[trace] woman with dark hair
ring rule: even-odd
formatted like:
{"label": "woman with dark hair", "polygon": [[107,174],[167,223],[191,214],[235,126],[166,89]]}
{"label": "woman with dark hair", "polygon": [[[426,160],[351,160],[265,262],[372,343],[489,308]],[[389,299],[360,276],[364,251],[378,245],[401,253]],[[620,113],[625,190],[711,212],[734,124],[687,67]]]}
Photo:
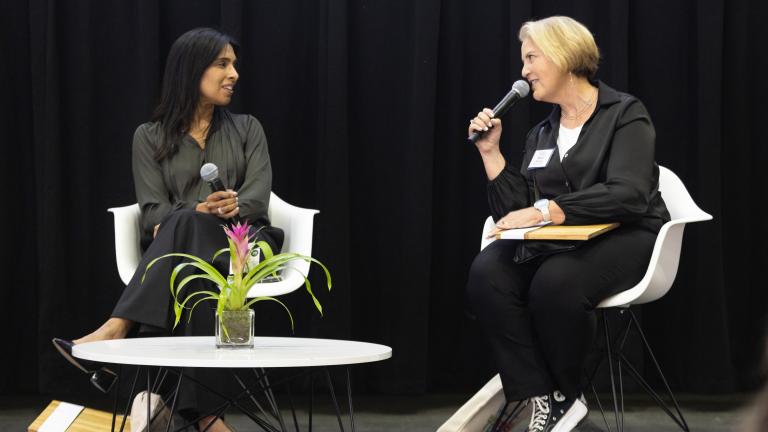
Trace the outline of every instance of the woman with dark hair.
{"label": "woman with dark hair", "polygon": [[[145,251],[137,271],[125,289],[110,318],[100,327],[91,333],[73,341],[54,339],[54,346],[72,363],[88,373],[95,367],[71,356],[71,345],[93,341],[124,338],[132,331],[142,334],[168,335],[173,327],[172,300],[168,286],[171,270],[176,263],[172,260],[161,260],[141,279],[147,264],[155,258],[170,252],[182,252],[209,258],[218,250],[228,245],[221,226],[236,216],[249,221],[257,228],[264,227],[259,234],[275,250],[280,250],[283,238],[281,230],[269,226],[267,212],[271,187],[271,168],[265,135],[260,123],[253,116],[234,114],[223,108],[229,104],[239,77],[235,67],[237,59],[236,44],[231,37],[214,29],[200,28],[186,32],[175,41],[170,50],[164,74],[161,99],[151,122],[140,125],[134,134],[132,163],[136,194],[141,210],[141,241]],[[175,335],[209,335],[213,333],[213,314],[193,314],[191,321],[175,331]],[[201,165],[211,162],[218,167],[220,180],[229,189],[214,192],[200,177]],[[228,430],[219,419],[209,430]],[[208,417],[200,421],[201,428],[215,418]],[[216,262],[225,269],[229,262]]]}
{"label": "woman with dark hair", "polygon": [[594,79],[600,57],[590,30],[571,18],[558,16],[525,23],[520,30],[522,75],[530,83],[533,99],[553,105],[551,114],[528,132],[520,168],[512,167],[499,150],[502,123],[489,108],[482,111],[469,122],[468,133],[484,133],[476,143],[488,179],[487,198],[497,226],[492,234],[505,229],[535,226],[542,223],[574,225],[620,222],[622,226],[587,242],[502,240],[491,243],[476,257],[469,272],[467,295],[480,323],[489,337],[507,401],[527,401],[533,406],[528,432],[569,432],[587,415],[588,409],[582,396],[584,364],[596,330],[595,306],[607,296],[630,288],[643,278],[659,229],[670,218],[658,188],[660,171],[654,160],[655,131],[647,110],[638,99]]}

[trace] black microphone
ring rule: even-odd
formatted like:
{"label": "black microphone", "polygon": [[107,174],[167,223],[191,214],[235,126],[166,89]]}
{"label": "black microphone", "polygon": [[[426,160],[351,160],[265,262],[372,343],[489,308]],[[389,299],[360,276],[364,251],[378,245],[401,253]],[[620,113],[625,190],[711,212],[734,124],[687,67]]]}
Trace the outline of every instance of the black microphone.
{"label": "black microphone", "polygon": [[[511,89],[497,105],[493,108],[494,118],[501,118],[509,109],[513,105],[520,99],[524,98],[529,94],[530,88],[529,84],[524,80],[518,80],[513,85]],[[484,131],[475,131],[468,139],[469,142],[473,144],[483,135]]]}
{"label": "black microphone", "polygon": [[218,169],[216,165],[212,163],[206,163],[201,167],[200,171],[200,175],[202,179],[208,183],[213,192],[221,191],[225,191],[226,189],[221,181],[219,177]]}
{"label": "black microphone", "polygon": [[[200,172],[201,178],[208,183],[213,192],[221,191],[225,191],[226,189],[219,177],[218,169],[216,165],[212,163],[206,163],[201,167]],[[240,218],[238,214],[232,219],[236,222],[240,222]]]}

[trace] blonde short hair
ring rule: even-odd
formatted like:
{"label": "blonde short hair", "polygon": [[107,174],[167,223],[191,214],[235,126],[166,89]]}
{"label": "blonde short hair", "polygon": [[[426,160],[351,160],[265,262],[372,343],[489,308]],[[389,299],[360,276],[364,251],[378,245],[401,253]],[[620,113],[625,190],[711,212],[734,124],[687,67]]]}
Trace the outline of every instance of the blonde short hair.
{"label": "blonde short hair", "polygon": [[524,23],[519,32],[519,38],[521,42],[529,38],[534,42],[546,57],[562,70],[584,77],[592,78],[597,71],[600,57],[599,50],[590,31],[582,24],[572,18],[563,16],[555,16],[547,18]]}

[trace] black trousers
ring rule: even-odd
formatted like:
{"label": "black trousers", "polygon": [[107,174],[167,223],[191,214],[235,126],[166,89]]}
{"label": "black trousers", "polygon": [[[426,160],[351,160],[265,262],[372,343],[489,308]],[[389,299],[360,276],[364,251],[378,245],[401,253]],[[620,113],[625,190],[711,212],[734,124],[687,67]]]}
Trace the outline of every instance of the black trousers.
{"label": "black trousers", "polygon": [[513,263],[517,242],[505,240],[495,241],[483,250],[473,261],[468,278],[467,293],[471,307],[488,337],[498,366],[506,398],[509,401],[544,395],[558,389],[569,398],[576,398],[582,392],[584,364],[596,332],[596,316],[594,307],[607,296],[629,289],[641,280],[647,268],[655,240],[657,235],[642,228],[622,227],[586,242],[573,250],[519,264]]}
{"label": "black trousers", "polygon": [[[173,257],[160,260],[145,273],[146,266],[157,257],[174,252],[188,253],[209,261],[217,250],[228,247],[227,238],[221,226],[226,222],[213,215],[204,214],[191,209],[184,209],[173,212],[163,219],[156,237],[145,251],[136,271],[113,310],[112,316],[128,319],[137,324],[139,336],[212,336],[214,332],[216,302],[211,300],[200,303],[192,312],[185,311],[177,328],[173,329],[174,315],[169,282],[173,267],[187,259]],[[178,402],[179,409],[206,412],[221,404],[222,400],[198,389],[187,381]],[[224,390],[230,377],[226,372],[216,369],[199,369],[188,373],[219,391]],[[185,293],[215,289],[208,281],[195,280],[184,288]],[[219,255],[213,265],[225,276],[229,272],[229,253]],[[278,240],[270,236],[259,238],[267,241],[274,251],[279,251],[282,244],[282,234]],[[178,276],[177,283],[184,278]]]}
{"label": "black trousers", "polygon": [[[173,212],[164,219],[155,239],[148,247],[144,253],[136,271],[113,310],[112,316],[128,319],[141,325],[140,332],[153,333],[169,332],[173,327],[174,319],[169,281],[172,270],[179,263],[187,260],[175,257],[162,259],[153,265],[145,274],[146,266],[156,258],[169,253],[176,252],[191,254],[208,261],[216,251],[228,245],[222,226],[225,222],[215,216],[201,213],[194,210],[185,209]],[[224,254],[222,260],[217,259],[215,266],[221,271],[228,271],[228,254]],[[200,304],[201,309],[193,315],[209,315],[201,312],[210,304]],[[196,333],[193,323],[191,328],[184,327],[186,332]],[[203,282],[192,289],[204,287],[211,289]]]}

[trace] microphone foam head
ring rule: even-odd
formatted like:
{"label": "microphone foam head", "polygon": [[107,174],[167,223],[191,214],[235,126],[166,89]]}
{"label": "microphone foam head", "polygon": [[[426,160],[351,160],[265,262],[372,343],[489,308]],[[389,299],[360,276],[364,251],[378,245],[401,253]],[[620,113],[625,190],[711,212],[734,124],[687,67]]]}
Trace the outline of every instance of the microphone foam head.
{"label": "microphone foam head", "polygon": [[209,182],[214,180],[214,179],[218,178],[219,174],[218,173],[218,169],[216,165],[212,163],[206,163],[201,167],[200,172],[201,177],[204,181]]}
{"label": "microphone foam head", "polygon": [[513,84],[512,89],[517,92],[520,96],[522,98],[526,98],[530,91],[530,87],[527,81],[523,80],[518,80]]}

